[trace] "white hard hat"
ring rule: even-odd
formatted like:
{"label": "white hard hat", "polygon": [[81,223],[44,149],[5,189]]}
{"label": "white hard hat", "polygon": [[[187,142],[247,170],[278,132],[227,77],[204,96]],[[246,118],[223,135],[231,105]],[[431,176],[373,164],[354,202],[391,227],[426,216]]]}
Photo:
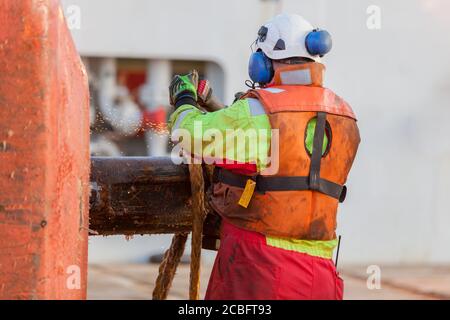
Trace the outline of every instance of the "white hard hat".
{"label": "white hard hat", "polygon": [[309,58],[319,63],[321,60],[319,55],[314,56],[309,53],[306,47],[306,36],[316,29],[307,21],[299,15],[293,14],[281,14],[276,16],[262,27],[259,31],[256,43],[256,47],[262,50],[266,56],[273,60],[277,60],[295,57],[302,57]]}

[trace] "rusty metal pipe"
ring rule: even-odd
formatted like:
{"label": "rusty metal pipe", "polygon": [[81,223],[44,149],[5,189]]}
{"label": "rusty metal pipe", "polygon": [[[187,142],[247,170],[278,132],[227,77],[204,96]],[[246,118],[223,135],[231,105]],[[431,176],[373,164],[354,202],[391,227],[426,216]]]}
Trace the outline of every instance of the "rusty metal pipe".
{"label": "rusty metal pipe", "polygon": [[110,158],[92,157],[91,162],[91,188],[90,209],[90,224],[91,234],[106,235],[162,234],[167,233],[189,232],[192,228],[191,191],[189,176],[189,168],[185,165],[174,165],[170,158],[132,157]]}

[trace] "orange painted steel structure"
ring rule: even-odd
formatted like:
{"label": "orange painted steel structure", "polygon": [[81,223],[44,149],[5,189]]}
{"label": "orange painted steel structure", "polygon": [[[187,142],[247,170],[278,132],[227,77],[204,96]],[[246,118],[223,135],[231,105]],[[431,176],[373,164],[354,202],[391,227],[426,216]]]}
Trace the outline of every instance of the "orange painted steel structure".
{"label": "orange painted steel structure", "polygon": [[86,294],[89,182],[89,98],[86,74],[65,22],[58,0],[0,0],[0,115],[0,299],[84,299]]}

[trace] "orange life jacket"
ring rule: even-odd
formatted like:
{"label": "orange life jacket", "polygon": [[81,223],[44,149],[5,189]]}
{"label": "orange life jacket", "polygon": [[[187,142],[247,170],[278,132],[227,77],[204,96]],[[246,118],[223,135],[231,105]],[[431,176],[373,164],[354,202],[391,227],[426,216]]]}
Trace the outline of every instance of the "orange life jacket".
{"label": "orange life jacket", "polygon": [[[335,240],[336,218],[338,203],[344,200],[346,192],[345,183],[358,149],[360,138],[355,116],[349,105],[330,90],[319,86],[278,85],[267,89],[251,90],[243,98],[256,98],[261,102],[269,118],[272,129],[279,129],[279,145],[278,172],[266,174],[263,170],[259,175],[249,176],[238,175],[218,168],[211,198],[211,205],[221,216],[237,226],[271,236],[310,240]],[[238,205],[249,178],[256,182],[256,189],[247,208]],[[305,136],[308,123],[316,117],[316,123],[312,155],[305,146]],[[329,141],[327,149],[324,154],[322,148],[325,134]],[[272,136],[272,153],[274,140]]]}

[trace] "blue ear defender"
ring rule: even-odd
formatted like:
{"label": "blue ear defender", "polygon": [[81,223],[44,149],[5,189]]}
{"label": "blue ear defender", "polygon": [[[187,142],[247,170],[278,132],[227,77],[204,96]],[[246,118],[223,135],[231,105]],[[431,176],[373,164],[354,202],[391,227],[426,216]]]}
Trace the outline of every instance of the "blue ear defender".
{"label": "blue ear defender", "polygon": [[272,79],[274,75],[273,67],[272,62],[260,49],[259,51],[255,52],[250,56],[249,65],[249,74],[250,78],[253,82],[261,84],[265,84],[269,83]]}
{"label": "blue ear defender", "polygon": [[[265,85],[271,81],[274,75],[273,65],[271,59],[268,57],[259,49],[258,51],[253,53],[250,57],[249,66],[249,75],[252,81],[261,85]],[[326,30],[315,29],[306,36],[305,43],[306,49],[311,56],[318,56],[322,57],[331,51],[332,47],[332,38],[329,32],[325,31]],[[259,37],[256,41],[264,42],[266,39],[268,29],[266,27],[262,27],[258,33]],[[282,47],[278,46],[278,43],[283,39],[280,39],[275,46],[274,50],[285,50],[284,43]]]}
{"label": "blue ear defender", "polygon": [[331,51],[332,47],[332,38],[329,32],[323,30],[315,29],[307,35],[306,40],[306,48],[310,55],[314,56],[318,56],[322,57]]}

